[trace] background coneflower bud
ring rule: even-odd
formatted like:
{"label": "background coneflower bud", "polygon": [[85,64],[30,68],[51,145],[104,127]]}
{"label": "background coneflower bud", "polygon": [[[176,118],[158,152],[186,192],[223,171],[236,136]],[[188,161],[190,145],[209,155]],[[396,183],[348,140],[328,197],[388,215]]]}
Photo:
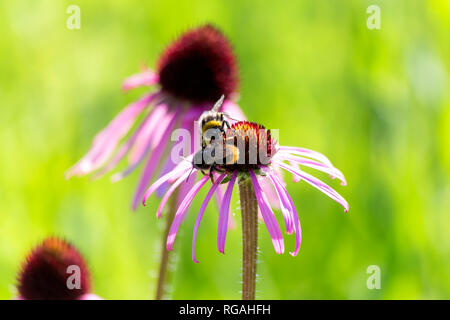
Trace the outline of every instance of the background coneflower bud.
{"label": "background coneflower bud", "polygon": [[172,95],[178,98],[188,100],[195,103],[214,102],[223,94],[227,97],[231,95],[236,90],[238,82],[238,75],[235,57],[231,46],[223,34],[210,24],[191,30],[185,33],[168,47],[160,58],[158,66],[159,82],[163,90]]}
{"label": "background coneflower bud", "polygon": [[[70,244],[66,241],[55,237],[51,237],[46,239],[39,245],[28,255],[20,273],[18,277],[18,290],[21,299],[30,300],[60,300],[81,299],[89,293],[91,288],[89,271],[80,253]],[[69,278],[79,271],[78,285]],[[75,287],[70,285],[75,283]]]}

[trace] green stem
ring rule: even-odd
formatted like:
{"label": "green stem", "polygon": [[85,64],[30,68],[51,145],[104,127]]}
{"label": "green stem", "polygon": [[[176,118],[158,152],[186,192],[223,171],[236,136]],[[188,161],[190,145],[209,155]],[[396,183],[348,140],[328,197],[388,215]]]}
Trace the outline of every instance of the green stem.
{"label": "green stem", "polygon": [[161,249],[160,266],[158,275],[158,279],[155,298],[157,300],[163,300],[165,293],[168,281],[170,277],[170,272],[169,267],[171,255],[171,251],[167,250],[166,243],[171,225],[173,220],[175,216],[176,210],[177,196],[178,192],[176,190],[169,201],[168,211],[165,219],[166,223],[161,245]]}
{"label": "green stem", "polygon": [[253,186],[250,179],[248,179],[239,181],[240,200],[242,220],[243,250],[242,281],[242,300],[255,300],[256,275],[257,247],[258,233],[258,206]]}

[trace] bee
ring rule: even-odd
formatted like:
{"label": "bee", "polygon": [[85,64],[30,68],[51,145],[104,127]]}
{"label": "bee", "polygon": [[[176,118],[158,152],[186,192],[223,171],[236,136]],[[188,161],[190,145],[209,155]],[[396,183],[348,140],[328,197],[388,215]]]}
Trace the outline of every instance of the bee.
{"label": "bee", "polygon": [[[239,159],[239,150],[234,144],[226,143],[225,139],[222,140],[214,141],[209,144],[205,147],[195,153],[192,162],[193,168],[200,170],[204,175],[208,174],[211,179],[212,183],[214,183],[214,179],[213,172],[223,173],[227,172],[227,168],[237,163]],[[220,153],[216,157],[216,152]],[[204,172],[209,169],[209,173]]]}
{"label": "bee", "polygon": [[203,150],[208,144],[213,142],[215,138],[221,136],[224,132],[226,128],[231,128],[230,123],[224,118],[226,117],[232,120],[238,120],[233,118],[226,112],[220,112],[218,111],[222,105],[225,97],[223,94],[218,101],[214,105],[210,111],[205,111],[200,117],[198,121],[200,129],[201,137],[201,146]]}

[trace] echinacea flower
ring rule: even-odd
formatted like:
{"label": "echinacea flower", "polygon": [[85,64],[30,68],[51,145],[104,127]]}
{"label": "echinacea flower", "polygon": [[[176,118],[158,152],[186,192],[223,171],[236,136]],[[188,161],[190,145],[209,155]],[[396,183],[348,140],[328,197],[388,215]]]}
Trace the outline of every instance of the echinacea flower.
{"label": "echinacea flower", "polygon": [[[261,125],[245,121],[234,123],[224,135],[224,143],[231,143],[234,147],[241,146],[236,153],[241,160],[236,161],[236,157],[231,161],[215,167],[214,180],[201,206],[196,219],[194,230],[192,248],[192,258],[194,262],[198,262],[195,256],[195,243],[199,226],[206,207],[219,185],[226,184],[227,186],[219,212],[217,243],[218,251],[224,253],[231,196],[236,179],[251,179],[258,206],[274,246],[276,253],[280,254],[284,252],[284,243],[281,231],[267,197],[268,187],[272,187],[275,189],[288,234],[295,233],[296,243],[291,255],[296,256],[299,250],[301,239],[301,230],[300,223],[296,208],[286,189],[285,184],[278,173],[279,169],[283,169],[291,173],[301,181],[304,181],[322,192],[343,206],[347,213],[349,206],[347,201],[334,190],[322,181],[301,169],[301,167],[309,167],[327,173],[333,178],[338,178],[343,186],[347,184],[343,174],[323,155],[314,151],[297,147],[279,146],[277,142],[272,139],[271,133]],[[197,171],[196,166],[192,164],[193,154],[185,161],[180,163],[171,171],[160,178],[148,188],[143,199],[144,206],[147,198],[164,183],[168,182],[172,184],[169,190],[168,195],[188,177],[192,171]],[[169,232],[166,246],[168,250],[172,250],[177,231],[192,201],[201,188],[210,180],[210,175],[204,175],[192,188],[184,198],[179,206]],[[252,148],[258,157],[251,161]],[[162,212],[158,210],[157,214],[158,218]],[[243,142],[240,146],[239,140]]]}
{"label": "echinacea flower", "polygon": [[51,237],[46,239],[31,252],[27,257],[18,276],[18,284],[17,286],[20,300],[101,300],[101,298],[91,292],[91,288],[90,275],[86,264],[83,258],[76,248],[64,240],[57,238]]}
{"label": "echinacea flower", "polygon": [[[128,154],[129,165],[124,171],[114,174],[110,179],[117,181],[128,175],[144,161],[145,165],[131,205],[135,209],[145,190],[158,168],[159,163],[163,163],[161,174],[168,172],[176,165],[166,151],[173,129],[179,127],[188,130],[191,136],[194,137],[194,129],[192,124],[205,111],[209,110],[222,94],[226,99],[220,110],[240,119],[244,119],[239,107],[233,102],[238,84],[238,70],[234,53],[227,39],[218,29],[208,24],[186,32],[166,48],[160,57],[155,72],[147,68],[140,73],[132,76],[124,81],[123,86],[124,91],[143,86],[156,86],[157,90],[151,93],[147,93],[120,112],[94,139],[90,151],[66,173],[66,177],[86,175],[95,171],[97,177],[109,172]],[[188,183],[179,194],[183,197],[189,188]],[[131,131],[130,138],[121,143],[122,139]],[[138,118],[142,118],[141,123],[135,126]]]}

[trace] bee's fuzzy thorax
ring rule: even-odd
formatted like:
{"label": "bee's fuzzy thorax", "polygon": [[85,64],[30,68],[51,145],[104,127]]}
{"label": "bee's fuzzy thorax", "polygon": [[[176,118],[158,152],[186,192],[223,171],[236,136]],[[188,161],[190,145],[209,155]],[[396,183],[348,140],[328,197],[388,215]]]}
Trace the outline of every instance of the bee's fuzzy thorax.
{"label": "bee's fuzzy thorax", "polygon": [[160,58],[158,65],[159,82],[163,90],[177,98],[186,100],[192,103],[211,103],[215,101],[223,94],[228,97],[237,89],[238,81],[238,74],[236,60],[232,47],[224,35],[218,29],[208,23],[207,25],[191,30],[183,34],[171,44],[169,45]]}
{"label": "bee's fuzzy thorax", "polygon": [[[28,300],[38,299],[39,300],[67,300],[78,299],[84,294],[88,293],[90,289],[90,276],[86,265],[81,255],[76,248],[66,241],[55,237],[51,237],[46,239],[31,252],[27,257],[18,276],[18,290],[21,298]],[[70,275],[67,268],[72,265],[78,266],[80,270],[80,278],[81,288],[68,289],[67,280]]]}

